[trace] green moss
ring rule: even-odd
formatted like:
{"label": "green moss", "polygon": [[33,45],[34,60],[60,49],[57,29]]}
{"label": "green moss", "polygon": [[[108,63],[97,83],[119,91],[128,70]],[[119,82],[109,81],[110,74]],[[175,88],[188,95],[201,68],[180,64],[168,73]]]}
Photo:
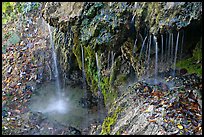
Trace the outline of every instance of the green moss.
{"label": "green moss", "polygon": [[189,74],[194,73],[195,73],[201,76],[202,74],[202,67],[200,65],[194,64],[194,59],[192,58],[188,58],[190,59],[185,59],[180,61],[175,65],[180,68],[184,68],[187,69],[188,73],[191,73]]}
{"label": "green moss", "polygon": [[113,112],[113,114],[105,118],[104,121],[102,125],[102,130],[100,134],[103,135],[109,135],[111,131],[111,126],[113,126],[116,122],[118,117],[118,113],[120,113],[122,109],[119,107]]}
{"label": "green moss", "polygon": [[193,58],[198,61],[201,61],[202,59],[202,37],[201,39],[197,44],[194,50],[193,51]]}
{"label": "green moss", "polygon": [[182,59],[184,60],[178,61],[179,62],[175,65],[180,68],[184,68],[187,69],[188,73],[195,73],[199,75],[200,76],[202,76],[202,62],[201,64],[202,60],[202,38],[198,43],[193,51],[193,56],[187,59]]}
{"label": "green moss", "polygon": [[73,48],[73,52],[77,60],[78,65],[80,69],[82,69],[82,65],[81,52],[81,48],[79,44],[79,41],[77,32],[75,32],[74,35],[73,41],[74,45]]}
{"label": "green moss", "polygon": [[123,74],[119,74],[121,75],[118,75],[116,80],[115,83],[116,86],[121,86],[119,85],[125,84],[123,83],[127,80],[127,76]]}

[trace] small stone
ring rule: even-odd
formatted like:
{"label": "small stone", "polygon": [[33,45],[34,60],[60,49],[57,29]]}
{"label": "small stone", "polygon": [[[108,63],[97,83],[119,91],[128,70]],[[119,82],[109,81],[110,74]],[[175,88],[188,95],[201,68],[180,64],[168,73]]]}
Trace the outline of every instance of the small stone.
{"label": "small stone", "polygon": [[12,66],[10,66],[7,72],[9,75],[12,71]]}
{"label": "small stone", "polygon": [[27,48],[28,47],[25,47],[21,50],[26,50]]}

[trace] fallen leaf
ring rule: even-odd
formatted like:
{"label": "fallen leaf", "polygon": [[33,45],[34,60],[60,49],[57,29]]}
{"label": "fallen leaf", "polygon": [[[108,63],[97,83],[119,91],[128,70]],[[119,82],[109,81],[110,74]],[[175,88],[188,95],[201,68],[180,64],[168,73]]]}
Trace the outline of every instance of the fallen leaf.
{"label": "fallen leaf", "polygon": [[156,119],[148,119],[149,122],[156,122]]}
{"label": "fallen leaf", "polygon": [[183,129],[183,126],[180,124],[179,124],[176,126],[180,129]]}

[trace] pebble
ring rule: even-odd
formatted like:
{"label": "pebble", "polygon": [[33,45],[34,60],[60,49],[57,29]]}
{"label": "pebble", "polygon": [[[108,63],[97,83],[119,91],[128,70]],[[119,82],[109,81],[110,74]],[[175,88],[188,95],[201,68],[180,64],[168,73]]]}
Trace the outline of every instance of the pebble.
{"label": "pebble", "polygon": [[27,47],[25,47],[21,49],[23,50],[23,51],[27,49]]}
{"label": "pebble", "polygon": [[12,71],[12,66],[10,66],[7,72],[9,75]]}

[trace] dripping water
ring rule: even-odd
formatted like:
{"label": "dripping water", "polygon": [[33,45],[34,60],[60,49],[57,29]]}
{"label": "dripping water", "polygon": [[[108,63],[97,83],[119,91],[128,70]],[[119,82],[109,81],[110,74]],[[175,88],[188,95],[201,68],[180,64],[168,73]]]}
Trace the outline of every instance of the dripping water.
{"label": "dripping water", "polygon": [[112,62],[111,60],[111,66],[113,66],[114,62],[115,52],[114,54],[112,50],[111,52],[111,58]]}
{"label": "dripping water", "polygon": [[102,96],[100,84],[100,69],[98,57],[97,53],[95,53],[96,61],[97,68],[98,82],[98,93],[97,91],[98,97],[98,114],[99,112],[98,117],[99,122],[101,118],[101,113],[100,112],[102,109]]}
{"label": "dripping water", "polygon": [[156,51],[155,58],[155,80],[154,80],[156,84],[157,80],[158,70],[158,45],[156,36],[154,36],[155,46],[155,53]]}
{"label": "dripping water", "polygon": [[174,63],[173,76],[174,78],[175,76],[175,72],[176,66],[177,52],[178,48],[179,36],[179,31],[178,31],[176,44],[175,51]]}
{"label": "dripping water", "polygon": [[148,59],[148,65],[147,72],[148,70],[147,74],[148,79],[149,78],[150,72],[150,55],[151,47],[151,43],[152,35],[150,35],[149,42],[149,46]]}
{"label": "dripping water", "polygon": [[135,54],[136,50],[135,52],[136,48],[137,38],[137,36],[134,43],[133,51],[133,55],[135,58]]}
{"label": "dripping water", "polygon": [[50,42],[52,49],[52,53],[54,65],[55,74],[56,82],[56,92],[58,97],[60,98],[61,94],[60,91],[61,93],[60,88],[59,75],[57,65],[57,59],[54,46],[54,42],[53,42],[51,29],[49,23],[48,25],[49,32],[50,38]]}
{"label": "dripping water", "polygon": [[171,41],[172,39],[171,44],[171,61],[173,65],[173,54],[174,56],[173,52],[173,48],[174,44],[173,46],[174,43],[173,36],[174,38],[173,34],[172,32],[171,37]]}
{"label": "dripping water", "polygon": [[139,61],[140,61],[142,53],[146,39],[147,39],[147,36],[146,36],[142,44],[142,46],[139,57]]}
{"label": "dripping water", "polygon": [[[84,99],[87,99],[87,93],[86,88],[87,90],[86,85],[86,77],[85,73],[84,60],[84,51],[82,45],[81,46],[81,50],[82,64],[82,71],[83,85],[84,95]],[[85,118],[88,119],[86,113],[87,113],[87,109],[85,112]],[[87,125],[87,121],[86,119],[84,124]]]}
{"label": "dripping water", "polygon": [[55,92],[57,94],[56,97],[56,101],[50,103],[47,108],[44,108],[42,112],[46,112],[44,113],[55,111],[59,113],[62,113],[63,114],[67,112],[67,105],[66,100],[63,99],[62,96],[60,85],[59,76],[59,74],[57,66],[57,59],[55,51],[54,44],[52,36],[52,32],[49,24],[47,24],[48,26],[49,34],[50,38],[50,42],[52,49],[52,53],[54,65],[55,77],[56,78],[55,83],[56,87]]}
{"label": "dripping water", "polygon": [[[167,63],[170,57],[171,47],[170,43],[171,45],[171,34],[169,34],[169,36],[168,43],[169,41],[168,46],[168,50]],[[170,63],[169,64],[170,66]]]}
{"label": "dripping water", "polygon": [[183,51],[184,38],[184,31],[183,29],[182,37],[181,48],[180,55],[180,59],[181,59]]}
{"label": "dripping water", "polygon": [[81,46],[81,50],[82,54],[81,52],[82,56],[82,71],[83,83],[84,95],[85,99],[87,97],[86,90],[86,78],[84,64],[84,51],[82,45]]}
{"label": "dripping water", "polygon": [[165,51],[165,60],[167,63],[168,59],[168,33],[166,31],[166,38]]}
{"label": "dripping water", "polygon": [[164,61],[163,56],[164,52],[163,54],[164,51],[163,46],[163,33],[161,36],[161,40],[162,52],[161,59],[161,63]]}
{"label": "dripping water", "polygon": [[110,50],[108,53],[108,61],[107,64],[108,62],[107,67],[108,71],[110,68]]}

